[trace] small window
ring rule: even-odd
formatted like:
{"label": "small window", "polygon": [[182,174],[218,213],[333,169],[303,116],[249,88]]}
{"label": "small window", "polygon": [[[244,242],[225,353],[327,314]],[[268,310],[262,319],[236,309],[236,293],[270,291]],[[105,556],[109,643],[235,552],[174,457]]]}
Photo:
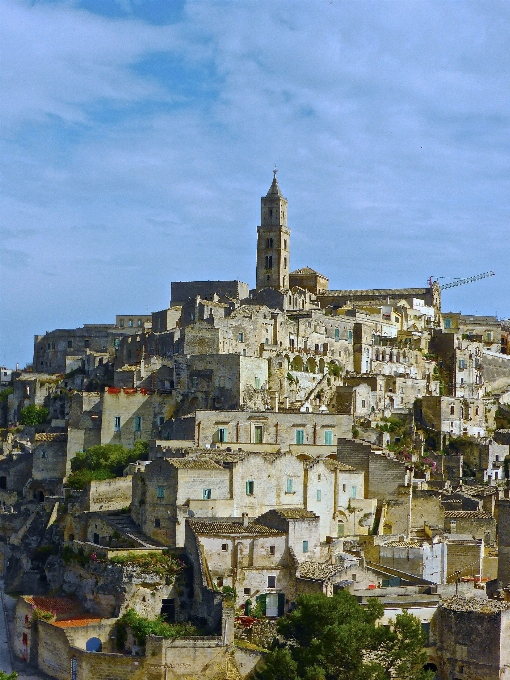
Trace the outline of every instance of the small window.
{"label": "small window", "polygon": [[[47,456],[46,451],[43,450],[41,453],[41,458],[46,458]],[[497,460],[497,457],[496,458]]]}
{"label": "small window", "polygon": [[332,445],[333,443],[333,431],[331,430],[325,430],[324,433],[324,444],[327,445]]}
{"label": "small window", "polygon": [[260,379],[259,377],[255,377],[254,381],[254,385],[255,389],[260,389]]}
{"label": "small window", "polygon": [[157,489],[157,498],[164,498],[165,496],[165,488],[162,486],[158,486]]}
{"label": "small window", "polygon": [[239,342],[243,342],[243,340],[244,336],[242,332],[238,334],[238,340]]}
{"label": "small window", "polygon": [[243,589],[245,590],[243,591],[245,595],[250,595],[251,593],[251,588],[247,587]]}
{"label": "small window", "polygon": [[274,545],[270,545],[269,548],[269,554],[271,555],[275,555],[275,547]]}
{"label": "small window", "polygon": [[346,490],[347,486],[348,485],[344,484],[342,486],[342,490],[345,494]]}
{"label": "small window", "polygon": [[120,340],[119,338],[115,338],[114,341],[114,348],[117,349],[119,348],[120,344]]}
{"label": "small window", "polygon": [[223,427],[218,429],[218,442],[223,443],[227,441],[227,429]]}
{"label": "small window", "polygon": [[209,487],[208,489],[203,489],[202,496],[203,500],[210,500],[212,496],[212,491]]}
{"label": "small window", "polygon": [[317,489],[316,493],[316,497],[317,501],[321,502],[321,489]]}
{"label": "small window", "polygon": [[217,586],[221,588],[224,584],[224,580],[223,577],[217,577],[216,582]]}
{"label": "small window", "polygon": [[357,494],[357,488],[356,486],[352,486],[351,489],[351,498],[356,498]]}
{"label": "small window", "polygon": [[68,340],[67,345],[68,349],[72,349],[73,345],[73,341],[72,340]]}
{"label": "small window", "polygon": [[165,417],[163,416],[158,416],[158,426],[160,426],[160,427],[164,424],[165,420]]}
{"label": "small window", "polygon": [[135,416],[134,421],[134,431],[137,432],[141,432],[142,428],[142,417],[140,416]]}
{"label": "small window", "polygon": [[303,540],[302,547],[303,554],[308,552],[308,540]]}
{"label": "small window", "polygon": [[84,346],[85,348],[89,348],[90,346],[90,341],[89,339],[85,339],[84,342]]}
{"label": "small window", "polygon": [[287,241],[288,240],[284,239],[284,248],[286,251],[287,247]]}
{"label": "small window", "polygon": [[286,483],[286,493],[293,493],[293,479],[291,478],[287,478]]}
{"label": "small window", "polygon": [[124,326],[124,319],[120,319],[119,321],[119,325],[122,329]]}
{"label": "small window", "polygon": [[263,442],[263,426],[261,425],[255,425],[254,428],[254,443],[258,444],[262,444]]}
{"label": "small window", "polygon": [[139,327],[141,327],[142,323],[143,322],[139,319],[138,318],[137,325]]}
{"label": "small window", "polygon": [[223,543],[221,547],[222,551],[226,552],[227,550],[228,552],[228,545],[227,543]]}
{"label": "small window", "polygon": [[334,333],[335,341],[338,341],[340,337],[340,332],[338,328],[336,328]]}
{"label": "small window", "polygon": [[450,414],[453,415],[455,414],[455,407],[456,406],[452,405],[450,407]]}
{"label": "small window", "polygon": [[348,340],[351,341],[352,341],[353,337],[353,333],[352,330],[349,330],[348,333]]}
{"label": "small window", "polygon": [[268,586],[266,587],[271,588],[276,588],[276,576],[268,576],[268,582],[267,580]]}
{"label": "small window", "polygon": [[363,399],[362,398],[361,403],[362,408],[365,408],[366,406],[366,401]]}
{"label": "small window", "polygon": [[155,518],[154,521],[154,527],[156,528],[160,528],[160,520],[159,518]]}
{"label": "small window", "polygon": [[246,495],[250,495],[249,496],[254,494],[254,482],[253,480],[250,480],[246,481]]}
{"label": "small window", "polygon": [[128,326],[131,327],[133,327],[133,321],[131,318],[128,322]]}
{"label": "small window", "polygon": [[451,327],[451,320],[450,318],[446,318],[444,322],[444,325],[445,329],[450,329]]}
{"label": "small window", "polygon": [[115,416],[114,419],[114,430],[116,431],[120,431],[121,427],[121,417],[119,416]]}
{"label": "small window", "polygon": [[296,429],[295,432],[295,443],[299,445],[300,444],[304,444],[304,430],[302,429]]}

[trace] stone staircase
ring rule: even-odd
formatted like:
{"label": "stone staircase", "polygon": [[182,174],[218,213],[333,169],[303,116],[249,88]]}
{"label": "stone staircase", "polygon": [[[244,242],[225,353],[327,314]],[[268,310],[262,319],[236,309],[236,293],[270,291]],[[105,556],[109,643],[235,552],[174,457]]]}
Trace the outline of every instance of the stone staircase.
{"label": "stone staircase", "polygon": [[136,523],[129,514],[113,514],[103,518],[122,535],[134,542],[138,548],[158,548],[165,547],[164,544],[144,534]]}

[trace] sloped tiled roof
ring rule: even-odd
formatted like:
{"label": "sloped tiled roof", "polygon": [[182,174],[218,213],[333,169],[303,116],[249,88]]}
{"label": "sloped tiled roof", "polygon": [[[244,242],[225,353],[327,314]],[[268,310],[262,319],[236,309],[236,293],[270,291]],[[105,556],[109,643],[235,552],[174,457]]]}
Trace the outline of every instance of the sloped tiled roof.
{"label": "sloped tiled roof", "polygon": [[293,272],[290,273],[291,277],[293,275],[316,275],[321,277],[325,279],[329,278],[327,277],[313,269],[307,266],[293,271]]}
{"label": "sloped tiled roof", "polygon": [[82,610],[82,606],[80,602],[70,598],[35,596],[26,595],[22,597],[27,603],[32,605],[36,608],[44,611],[53,613],[57,616],[68,615],[69,619]]}
{"label": "sloped tiled roof", "polygon": [[91,617],[87,615],[83,615],[67,619],[63,619],[53,622],[53,626],[54,625],[60,628],[67,628],[85,626],[91,624],[95,624],[100,623],[101,619],[100,617]]}
{"label": "sloped tiled roof", "polygon": [[298,578],[317,580],[325,580],[327,579],[336,573],[342,571],[343,565],[315,562],[310,561],[299,564],[298,575],[297,573]]}
{"label": "sloped tiled roof", "polygon": [[63,442],[67,441],[68,436],[67,433],[36,433],[34,440],[36,442],[51,442],[56,441]]}
{"label": "sloped tiled roof", "polygon": [[178,469],[207,469],[211,470],[216,469],[220,470],[223,469],[220,465],[213,460],[203,457],[198,458],[169,458],[166,460]]}
{"label": "sloped tiled roof", "polygon": [[213,535],[217,536],[226,535],[235,535],[239,534],[250,535],[271,536],[284,535],[284,533],[273,528],[268,527],[254,522],[244,526],[242,522],[222,521],[214,521],[190,520],[189,523],[194,532],[201,535]]}
{"label": "sloped tiled roof", "polygon": [[306,510],[302,508],[297,507],[295,508],[281,508],[275,509],[275,512],[280,515],[286,519],[315,519],[319,517],[313,512]]}
{"label": "sloped tiled roof", "polygon": [[451,511],[445,511],[444,515],[446,519],[459,519],[463,518],[470,519],[492,519],[493,517],[491,513],[484,511],[474,510],[476,511],[458,510]]}

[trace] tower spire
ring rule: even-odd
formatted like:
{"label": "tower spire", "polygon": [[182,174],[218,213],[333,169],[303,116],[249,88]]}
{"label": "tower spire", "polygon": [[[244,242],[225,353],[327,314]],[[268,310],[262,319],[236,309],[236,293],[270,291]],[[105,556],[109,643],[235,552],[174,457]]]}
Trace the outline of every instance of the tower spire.
{"label": "tower spire", "polygon": [[278,171],[276,164],[273,170],[273,178],[272,183],[266,195],[267,197],[272,196],[276,196],[283,197],[279,187],[276,175]]}

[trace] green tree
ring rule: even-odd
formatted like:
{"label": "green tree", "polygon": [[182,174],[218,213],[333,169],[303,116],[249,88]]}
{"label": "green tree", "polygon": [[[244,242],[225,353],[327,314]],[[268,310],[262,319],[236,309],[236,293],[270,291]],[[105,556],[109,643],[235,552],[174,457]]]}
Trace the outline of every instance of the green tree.
{"label": "green tree", "polygon": [[78,452],[71,462],[72,472],[68,479],[68,484],[73,488],[82,490],[89,481],[113,478],[117,476],[121,476],[126,466],[131,462],[142,459],[147,459],[148,451],[148,442],[138,440],[131,450],[119,444],[95,445],[83,452]]}
{"label": "green tree", "polygon": [[304,595],[298,597],[296,609],[286,617],[279,620],[278,629],[281,639],[267,655],[263,665],[255,674],[256,680],[272,680],[279,677],[288,680],[389,680],[427,680],[432,677],[431,673],[422,669],[428,657],[423,648],[425,641],[419,620],[407,613],[398,614],[392,627],[376,625],[383,613],[383,606],[373,597],[366,606],[360,606],[355,598],[344,590],[330,598],[322,594]]}
{"label": "green tree", "polygon": [[0,671],[0,680],[15,680],[19,677],[17,672],[13,672],[9,674],[8,674],[4,671]]}
{"label": "green tree", "polygon": [[49,410],[44,407],[31,404],[21,410],[20,415],[20,424],[28,426],[33,426],[41,424],[47,420],[49,416]]}

